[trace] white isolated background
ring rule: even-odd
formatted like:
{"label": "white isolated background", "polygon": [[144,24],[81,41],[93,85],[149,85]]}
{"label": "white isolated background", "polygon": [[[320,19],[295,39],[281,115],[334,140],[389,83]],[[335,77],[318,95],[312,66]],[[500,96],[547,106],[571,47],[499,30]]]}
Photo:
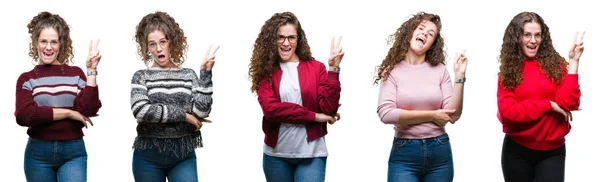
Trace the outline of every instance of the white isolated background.
{"label": "white isolated background", "polygon": [[[566,181],[596,181],[596,168],[583,166],[600,163],[595,136],[600,125],[594,114],[600,108],[596,104],[600,99],[598,95],[599,41],[597,19],[600,15],[590,1],[575,0],[565,1],[410,1],[333,1],[268,1],[264,0],[180,1],[176,0],[164,1],[139,0],[125,1],[92,1],[24,0],[5,3],[0,7],[1,27],[2,72],[3,100],[0,111],[0,136],[2,144],[0,166],[2,181],[25,181],[23,169],[23,156],[27,139],[26,128],[17,125],[14,116],[15,83],[19,75],[33,68],[28,52],[29,36],[25,25],[41,10],[59,14],[70,24],[76,64],[84,69],[89,39],[101,39],[100,48],[103,58],[98,67],[98,82],[102,104],[98,117],[93,118],[94,126],[84,130],[88,157],[88,181],[134,181],[131,170],[132,150],[136,123],[131,112],[129,103],[130,81],[134,72],[145,67],[138,57],[133,37],[137,23],[147,14],[157,10],[166,11],[176,19],[188,38],[189,47],[188,58],[184,66],[198,70],[203,55],[211,43],[220,44],[213,73],[214,91],[214,104],[210,118],[214,123],[204,125],[202,129],[205,147],[197,150],[199,181],[265,181],[262,169],[263,134],[261,130],[262,113],[255,95],[251,91],[247,73],[252,46],[264,22],[275,12],[292,11],[297,15],[306,33],[313,55],[317,60],[327,62],[331,36],[343,35],[342,45],[346,53],[341,65],[341,120],[330,127],[326,137],[330,155],[327,162],[326,181],[386,181],[388,159],[394,133],[392,125],[381,124],[376,113],[379,86],[372,85],[375,68],[387,54],[386,38],[397,29],[408,16],[419,11],[431,12],[441,16],[448,54],[451,61],[455,53],[465,49],[469,60],[462,118],[455,124],[446,127],[451,139],[455,168],[455,181],[476,181],[503,182],[500,160],[503,137],[502,128],[496,117],[496,91],[498,64],[497,60],[504,30],[513,16],[522,11],[535,11],[541,15],[549,26],[555,47],[562,56],[566,56],[576,30],[585,30],[585,50],[580,63],[581,111],[574,112],[573,128],[567,138]],[[447,68],[453,73],[451,63]]]}

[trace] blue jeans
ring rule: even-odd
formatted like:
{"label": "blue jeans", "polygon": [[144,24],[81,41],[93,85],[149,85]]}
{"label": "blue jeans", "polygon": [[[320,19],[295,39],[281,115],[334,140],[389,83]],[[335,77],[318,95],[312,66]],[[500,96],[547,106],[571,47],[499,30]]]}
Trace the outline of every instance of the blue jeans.
{"label": "blue jeans", "polygon": [[29,182],[85,182],[87,178],[87,153],[83,139],[79,139],[62,141],[47,141],[29,138],[25,151],[24,160],[24,168],[26,180]]}
{"label": "blue jeans", "polygon": [[388,182],[452,182],[454,172],[451,148],[448,135],[444,134],[437,137],[422,139],[410,139],[394,138],[393,146],[390,155],[388,165]]}
{"label": "blue jeans", "polygon": [[166,182],[167,177],[170,182],[197,182],[198,178],[196,158],[196,153],[193,151],[184,156],[177,157],[164,153],[160,153],[156,148],[152,148],[148,149],[135,149],[133,154],[132,169],[135,181],[140,182]]}
{"label": "blue jeans", "polygon": [[325,181],[325,175],[326,163],[327,157],[308,158],[287,158],[275,157],[267,155],[263,153],[263,169],[267,182],[321,182]]}

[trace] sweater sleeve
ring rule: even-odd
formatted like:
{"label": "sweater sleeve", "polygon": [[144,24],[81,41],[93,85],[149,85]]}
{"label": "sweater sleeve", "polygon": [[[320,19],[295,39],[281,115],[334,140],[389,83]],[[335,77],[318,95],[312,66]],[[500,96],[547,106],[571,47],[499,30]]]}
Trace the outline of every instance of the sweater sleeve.
{"label": "sweater sleeve", "polygon": [[500,76],[498,80],[497,93],[497,100],[499,116],[501,117],[500,121],[504,124],[514,122],[527,122],[534,121],[540,118],[547,112],[552,111],[552,107],[549,100],[518,100],[515,95],[514,91],[505,90],[502,86]]}
{"label": "sweater sleeve", "polygon": [[388,124],[398,124],[401,110],[397,106],[397,84],[392,74],[390,74],[386,80],[381,82],[380,84],[377,113],[380,119],[383,123]]}
{"label": "sweater sleeve", "polygon": [[205,70],[200,70],[200,75],[198,79],[195,72],[192,70],[193,76],[194,74],[194,79],[192,89],[193,98],[192,103],[192,111],[195,116],[199,118],[204,118],[208,117],[211,111],[211,107],[213,102],[212,93],[213,95],[212,78],[212,72]]}
{"label": "sweater sleeve", "polygon": [[77,69],[79,77],[80,77],[78,85],[80,91],[76,97],[74,105],[76,110],[77,111],[86,116],[92,116],[97,114],[102,105],[99,96],[98,86],[90,86],[86,85],[87,78],[83,71],[79,67],[74,67]]}
{"label": "sweater sleeve", "polygon": [[339,73],[331,71],[327,71],[325,65],[319,62],[319,75],[318,92],[317,96],[319,108],[321,112],[330,115],[334,116],[336,114],[339,107],[339,103],[340,97],[341,87],[339,79]]}
{"label": "sweater sleeve", "polygon": [[183,108],[179,107],[175,105],[158,103],[155,101],[151,101],[148,96],[148,89],[146,85],[145,76],[144,70],[138,70],[134,75],[131,81],[131,93],[130,102],[134,117],[136,118],[138,123],[145,122],[157,123],[178,122],[186,122],[185,115],[186,113]]}
{"label": "sweater sleeve", "polygon": [[298,124],[306,124],[315,122],[315,113],[300,105],[293,103],[285,102],[281,102],[279,98],[275,94],[274,89],[272,85],[267,78],[263,78],[259,83],[258,94],[258,101],[262,109],[264,116],[266,120],[272,122],[276,122]]}
{"label": "sweater sleeve", "polygon": [[38,105],[33,98],[33,87],[29,81],[28,77],[25,72],[18,79],[16,86],[16,93],[15,114],[17,124],[21,126],[25,126],[29,127],[44,124],[53,122],[53,112],[52,107],[44,106],[38,106]]}
{"label": "sweater sleeve", "polygon": [[579,109],[580,103],[580,98],[581,94],[580,87],[578,81],[578,74],[569,74],[565,73],[566,75],[565,79],[559,84],[555,99],[555,102],[562,108],[566,110],[571,111]]}
{"label": "sweater sleeve", "polygon": [[[452,81],[450,77],[450,75],[447,69],[444,69],[441,80],[440,85],[442,96],[442,104],[441,108],[444,109],[448,109],[449,107],[450,100],[452,99],[453,89]],[[460,119],[461,115],[455,115],[453,114],[449,116],[451,117],[453,121],[457,121]]]}

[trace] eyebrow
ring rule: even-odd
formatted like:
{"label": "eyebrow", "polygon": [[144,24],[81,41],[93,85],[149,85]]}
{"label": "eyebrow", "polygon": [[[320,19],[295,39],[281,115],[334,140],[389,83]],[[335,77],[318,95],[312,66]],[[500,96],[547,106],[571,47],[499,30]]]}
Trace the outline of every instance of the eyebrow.
{"label": "eyebrow", "polygon": [[[166,37],[165,37],[158,39],[158,41],[165,40],[167,40]],[[148,42],[154,42],[154,40],[150,40],[149,38]]]}

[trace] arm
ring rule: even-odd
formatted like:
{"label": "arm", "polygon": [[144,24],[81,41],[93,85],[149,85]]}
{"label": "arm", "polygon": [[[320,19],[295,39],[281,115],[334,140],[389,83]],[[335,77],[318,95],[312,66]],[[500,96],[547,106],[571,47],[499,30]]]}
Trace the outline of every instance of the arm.
{"label": "arm", "polygon": [[[455,83],[454,88],[453,86],[449,74],[447,70],[445,70],[443,76],[441,85],[441,89],[443,98],[442,107],[440,108],[455,110],[455,112],[449,116],[451,116],[453,122],[459,120],[462,113],[463,105],[463,97],[464,83]],[[463,75],[456,75],[455,80],[466,77]]]}
{"label": "arm", "polygon": [[14,116],[15,114],[17,124],[28,127],[33,126],[50,123],[55,120],[52,107],[42,106],[38,106],[36,102],[34,101],[32,93],[33,88],[30,83],[26,82],[29,80],[23,75],[21,75],[18,80],[16,86],[16,96],[15,111]]}
{"label": "arm", "polygon": [[192,92],[193,93],[192,108],[193,114],[198,118],[204,118],[208,117],[211,111],[211,107],[213,102],[212,96],[213,92],[212,85],[212,72],[208,70],[200,70],[200,75],[198,79],[195,73],[193,73],[195,80],[193,81]]}
{"label": "arm", "polygon": [[565,77],[558,86],[558,89],[555,98],[555,102],[562,108],[568,111],[578,110],[580,105],[580,98],[581,94],[580,87],[578,81],[578,75],[577,71],[578,67],[578,61],[570,61],[568,71],[565,67]]}
{"label": "arm", "polygon": [[166,123],[169,122],[186,122],[185,115],[186,117],[186,112],[181,108],[177,106],[173,105],[166,104],[156,103],[151,102],[148,96],[148,90],[145,83],[144,70],[140,70],[135,73],[132,79],[131,84],[131,98],[130,102],[134,117],[136,118],[138,122]]}
{"label": "arm", "polygon": [[97,114],[102,105],[99,98],[99,94],[97,85],[95,85],[95,81],[96,77],[95,75],[89,76],[86,77],[82,70],[78,69],[79,73],[79,77],[80,77],[78,85],[80,91],[76,97],[74,105],[76,111],[79,111],[82,115],[87,116],[92,116]]}
{"label": "arm", "polygon": [[394,78],[391,73],[387,80],[383,81],[380,86],[378,104],[377,112],[382,122],[386,124],[393,124],[410,125],[422,123],[427,122],[434,120],[434,111],[412,110],[405,110],[398,108],[396,103],[397,95],[397,86]]}
{"label": "arm", "polygon": [[501,79],[499,77],[498,84],[497,101],[499,114],[503,119],[500,121],[504,123],[509,122],[528,122],[536,120],[540,118],[547,112],[552,111],[550,100],[517,100],[517,99],[513,91],[508,91],[503,88],[501,83]]}
{"label": "arm", "polygon": [[311,111],[300,105],[293,103],[285,102],[281,102],[273,90],[272,83],[271,85],[267,78],[263,78],[259,83],[258,94],[258,101],[262,109],[264,116],[267,121],[297,124],[306,124],[315,122],[316,113]]}
{"label": "arm", "polygon": [[332,71],[327,71],[323,64],[319,64],[319,76],[318,91],[317,98],[319,107],[319,111],[323,113],[331,116],[335,116],[339,107],[339,104],[341,88],[339,78],[339,73]]}

